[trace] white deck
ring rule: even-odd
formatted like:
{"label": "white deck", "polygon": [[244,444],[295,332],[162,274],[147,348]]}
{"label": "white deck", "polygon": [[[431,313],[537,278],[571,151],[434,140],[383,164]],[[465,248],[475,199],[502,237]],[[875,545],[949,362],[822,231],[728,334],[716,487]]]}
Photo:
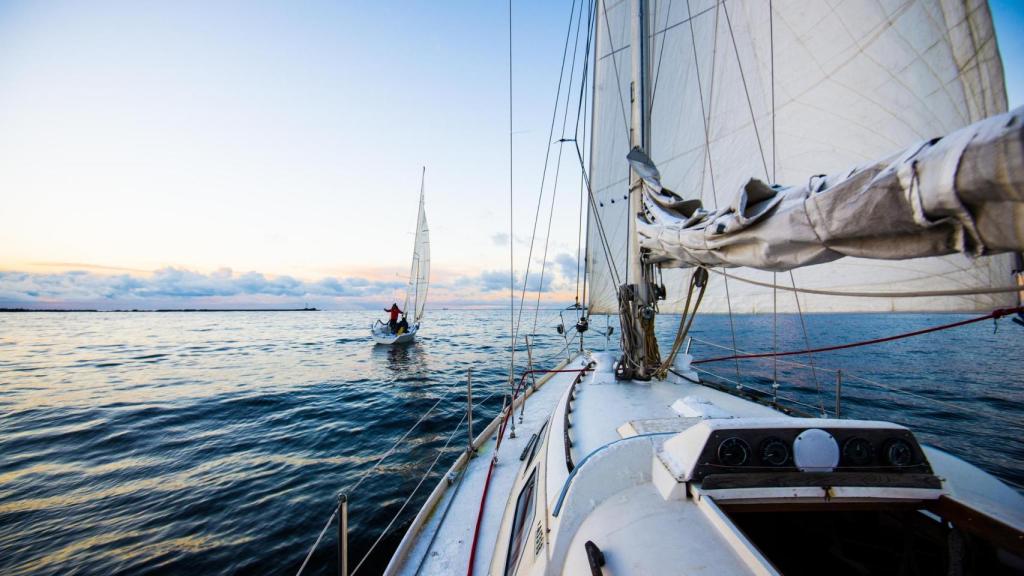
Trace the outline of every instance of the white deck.
{"label": "white deck", "polygon": [[682,418],[670,407],[676,400],[691,396],[703,398],[735,417],[777,417],[784,416],[775,410],[699,384],[695,384],[673,375],[664,381],[636,382],[623,383],[616,380],[612,369],[615,357],[608,353],[594,353],[593,358],[596,363],[595,370],[586,377],[579,387],[572,416],[573,434],[573,456],[577,461],[598,448],[621,437],[617,430],[622,425],[631,421],[652,421],[654,427]]}
{"label": "white deck", "polygon": [[[589,570],[583,544],[589,540],[600,542],[605,556],[607,573],[655,576],[665,574],[666,567],[671,566],[673,574],[730,576],[751,574],[751,571],[695,504],[689,500],[666,501],[650,483],[626,489],[598,505],[583,522],[576,534],[564,567],[564,574],[588,574]],[[632,522],[622,522],[623,518],[632,518]],[[651,550],[658,550],[653,556]]]}
{"label": "white deck", "polygon": [[[548,421],[538,496],[537,522],[545,523],[547,537],[537,536],[534,556],[520,564],[522,574],[590,574],[584,543],[593,540],[605,554],[607,573],[624,574],[690,574],[776,574],[775,569],[717,507],[715,500],[694,487],[692,496],[665,490],[656,455],[670,437],[702,421],[687,409],[706,410],[717,418],[738,418],[747,424],[775,422],[786,416],[766,406],[674,376],[664,381],[616,382],[611,353],[575,356],[565,368],[580,369],[593,360],[594,367],[570,393],[576,373],[553,374],[528,398],[522,423],[516,410],[517,438],[504,438],[485,502],[472,574],[489,574],[505,511],[524,466],[519,457],[531,437]],[[479,439],[479,453],[465,465],[457,461],[452,485],[441,484],[402,542],[387,574],[465,574],[482,494],[496,440],[496,428]],[[948,496],[1015,527],[1024,524],[1024,497],[978,469],[948,455],[927,448],[927,454]],[[573,473],[566,461],[565,438],[567,405]],[[507,518],[498,552],[503,557],[509,531]]]}
{"label": "white deck", "polygon": [[[467,570],[473,534],[481,499],[496,441],[496,430],[479,449],[477,454],[429,513],[419,531],[414,534],[415,522],[403,541],[409,540],[411,545],[404,559],[394,558],[386,574],[463,574]],[[492,557],[500,522],[514,482],[522,464],[519,457],[530,438],[547,420],[556,404],[576,375],[571,373],[555,373],[545,380],[538,390],[527,398],[524,419],[519,421],[520,410],[516,411],[516,438],[510,438],[507,431],[501,445],[498,461],[492,474],[477,544],[474,573],[486,574]],[[579,369],[585,367],[587,359],[577,356],[564,369]]]}

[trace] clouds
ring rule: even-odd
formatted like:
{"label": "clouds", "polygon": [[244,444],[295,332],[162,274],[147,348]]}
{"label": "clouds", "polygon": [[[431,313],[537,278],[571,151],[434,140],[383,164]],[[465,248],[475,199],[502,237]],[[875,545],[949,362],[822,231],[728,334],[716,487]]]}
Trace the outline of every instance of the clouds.
{"label": "clouds", "polygon": [[[89,270],[75,270],[56,273],[36,273],[0,270],[0,307],[43,307],[117,309],[191,308],[300,306],[306,304],[327,308],[375,308],[383,301],[402,300],[406,282],[400,279],[382,280],[360,276],[323,278],[316,280],[306,280],[287,275],[272,276],[256,272],[236,272],[226,267],[207,273],[175,267],[165,267],[147,274],[105,274]],[[472,274],[459,274],[438,270],[431,285],[431,306],[482,306],[503,304],[509,289],[509,270],[483,270]],[[540,292],[545,301],[572,301],[571,289],[575,281],[575,259],[567,254],[560,254],[546,267],[542,285],[539,263],[530,270],[527,292]],[[515,293],[522,291],[524,271],[517,270],[514,279]]]}
{"label": "clouds", "polygon": [[330,299],[361,297],[389,297],[393,291],[403,288],[405,283],[394,281],[375,281],[363,278],[326,278],[316,281],[305,281],[289,276],[270,277],[256,272],[235,273],[231,269],[223,268],[207,274],[168,266],[145,277],[126,274],[106,275],[83,271],[41,274],[0,271],[0,305],[20,305],[35,303],[88,302],[98,304],[123,305],[176,302],[186,303],[196,301],[279,301],[291,299]]}

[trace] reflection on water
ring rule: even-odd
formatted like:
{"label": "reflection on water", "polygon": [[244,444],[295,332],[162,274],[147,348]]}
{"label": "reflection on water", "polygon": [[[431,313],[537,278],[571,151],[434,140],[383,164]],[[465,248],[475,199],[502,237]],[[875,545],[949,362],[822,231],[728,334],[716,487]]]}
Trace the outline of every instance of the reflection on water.
{"label": "reflection on water", "polygon": [[[494,326],[492,312],[432,312],[415,342],[400,346],[375,346],[367,334],[374,312],[154,314],[0,314],[0,505],[0,574],[111,573],[294,573],[333,506],[336,493],[374,463],[437,398],[452,393],[351,500],[351,555],[360,558],[416,483],[463,414],[466,368],[474,367],[474,388],[481,399],[506,385],[508,328]],[[1018,362],[1024,331],[1006,322],[995,335],[987,323],[910,340],[816,356],[817,382],[806,368],[779,363],[782,394],[813,405],[834,406],[832,367],[845,370],[843,407],[845,416],[887,419],[911,425],[925,439],[1015,482],[1024,481],[1024,438],[1010,422],[1024,422],[1021,400],[1024,370]],[[808,316],[812,342],[823,345],[891,334],[951,321],[949,315],[851,316]],[[754,388],[769,391],[775,365],[769,360],[705,366],[715,372]],[[771,317],[737,317],[737,347],[754,352],[771,348]],[[549,367],[565,343],[551,328],[559,323],[557,311],[550,311],[537,323],[547,331],[536,338],[535,362]],[[727,317],[701,316],[694,325],[695,337],[732,346]],[[796,317],[779,318],[779,349],[803,348],[803,335]],[[312,573],[333,573],[335,558],[330,540],[315,554]],[[379,572],[401,531],[389,535],[366,568]],[[605,320],[596,319],[586,341],[603,350]],[[662,317],[658,333],[664,345],[671,342],[677,319]],[[909,398],[853,378],[854,374],[918,394]],[[693,343],[692,353],[705,358],[723,353],[709,344]],[[493,415],[501,404],[500,394],[476,414],[481,421]],[[452,448],[436,474],[457,455]]]}

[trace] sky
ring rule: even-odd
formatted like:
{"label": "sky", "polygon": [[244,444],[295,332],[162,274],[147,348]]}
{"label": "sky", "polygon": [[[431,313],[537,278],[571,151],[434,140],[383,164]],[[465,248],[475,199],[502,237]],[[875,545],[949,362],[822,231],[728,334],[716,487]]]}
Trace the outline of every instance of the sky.
{"label": "sky", "polygon": [[[125,308],[281,306],[371,307],[401,299],[411,255],[421,170],[425,166],[426,204],[432,243],[432,306],[506,304],[509,275],[508,5],[503,2],[62,2],[0,2],[0,306]],[[570,1],[516,1],[513,6],[513,245],[518,279],[525,269]],[[572,302],[577,286],[578,161],[572,153],[563,162],[560,188],[543,292],[547,301]],[[1011,108],[1024,102],[1024,5],[1014,0],[992,0],[991,6],[1002,53]]]}

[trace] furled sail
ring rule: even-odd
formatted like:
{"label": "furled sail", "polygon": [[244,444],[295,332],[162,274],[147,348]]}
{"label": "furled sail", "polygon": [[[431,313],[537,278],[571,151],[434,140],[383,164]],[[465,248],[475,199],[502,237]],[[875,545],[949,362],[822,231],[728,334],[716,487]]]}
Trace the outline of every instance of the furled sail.
{"label": "furled sail", "polygon": [[430,260],[429,230],[426,218],[424,204],[424,190],[422,180],[420,194],[413,256],[410,271],[405,303],[403,309],[412,315],[410,319],[411,324],[419,323],[423,319],[429,284]]}
{"label": "furled sail", "polygon": [[727,206],[710,212],[692,202],[683,202],[661,184],[659,171],[639,148],[630,153],[629,159],[644,181],[645,217],[638,223],[641,246],[650,250],[650,259],[677,267],[707,266],[748,267],[772,271],[784,271],[854,255],[886,261],[961,253],[969,256],[1024,251],[1024,107],[1012,112],[994,116],[934,141],[918,143],[892,158],[788,188],[772,187],[757,179],[750,179]]}
{"label": "furled sail", "polygon": [[[851,168],[885,160],[918,142],[940,137],[1007,109],[1002,69],[988,8],[984,0],[907,0],[892,3],[850,2],[837,4],[799,1],[690,0],[655,3],[648,17],[650,69],[653,87],[648,114],[651,139],[648,155],[660,171],[661,183],[685,200],[699,199],[709,211],[726,208],[751,179],[805,189],[822,184],[821,174],[847,175]],[[597,7],[591,183],[597,204],[589,226],[588,269],[591,273],[591,310],[595,313],[615,313],[617,305],[610,269],[624,270],[628,188],[629,26],[630,0],[603,0]],[[957,254],[896,262],[850,257],[793,271],[798,287],[855,291],[914,291],[1010,285],[1011,255],[980,256]],[[1016,294],[979,294],[952,298],[870,299],[800,296],[803,311],[978,310],[1013,304]],[[794,311],[795,301],[762,287],[725,281],[714,274],[701,310],[744,312]],[[679,312],[687,270],[666,269],[664,275],[670,298],[659,305],[662,312]],[[764,282],[789,285],[789,274],[774,276],[772,271],[790,267],[764,266],[765,270],[743,269],[736,274]],[[614,264],[607,264],[598,233],[603,227]]]}

